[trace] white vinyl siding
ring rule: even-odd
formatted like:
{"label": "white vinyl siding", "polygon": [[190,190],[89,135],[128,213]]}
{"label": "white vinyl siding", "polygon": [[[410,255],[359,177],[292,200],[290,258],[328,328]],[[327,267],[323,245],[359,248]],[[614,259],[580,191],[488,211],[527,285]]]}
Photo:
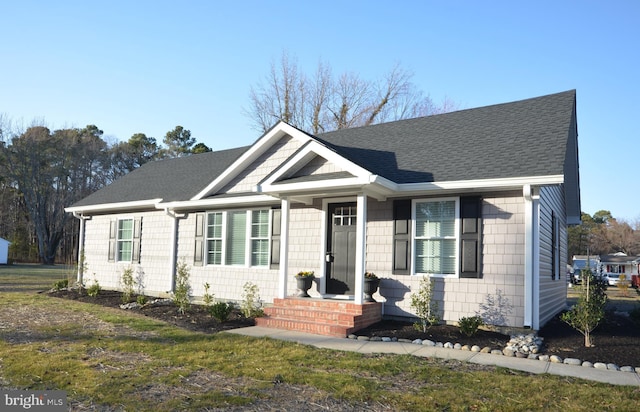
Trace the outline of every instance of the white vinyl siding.
{"label": "white vinyl siding", "polygon": [[432,200],[419,200],[414,202],[414,254],[414,272],[418,274],[441,275],[456,275],[458,263],[457,254],[458,235],[457,224],[458,211],[457,199]]}

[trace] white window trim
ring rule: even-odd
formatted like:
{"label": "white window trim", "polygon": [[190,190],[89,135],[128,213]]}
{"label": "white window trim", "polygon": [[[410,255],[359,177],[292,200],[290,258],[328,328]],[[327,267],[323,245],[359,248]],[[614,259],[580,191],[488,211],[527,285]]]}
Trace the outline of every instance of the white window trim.
{"label": "white window trim", "polygon": [[[251,209],[241,209],[219,210],[206,212],[205,218],[204,249],[204,266],[243,268],[269,268],[271,260],[271,244],[272,222],[272,215],[269,208],[253,208]],[[227,264],[228,222],[228,214],[235,212],[245,212],[245,252],[243,264]],[[266,239],[268,243],[267,258],[267,263],[264,265],[251,265],[252,251],[251,246],[253,240],[266,238],[255,238],[251,236],[252,222],[252,215],[254,211],[261,211],[263,210],[268,212],[268,223]],[[221,264],[209,263],[209,240],[217,239],[208,237],[208,220],[210,215],[216,213],[222,213],[222,239]]]}
{"label": "white window trim", "polygon": [[[121,218],[116,219],[115,249],[115,262],[132,262],[133,260],[134,253],[133,249],[134,245],[135,220],[133,217],[121,217]],[[131,235],[129,239],[120,239],[120,224],[124,221],[131,221]],[[130,247],[130,259],[121,259],[121,251],[120,244],[123,242],[129,242],[131,246]]]}
{"label": "white window trim", "polygon": [[[412,199],[411,214],[411,260],[411,276],[428,276],[436,278],[459,278],[460,266],[460,197],[444,197],[442,198],[420,198]],[[440,202],[442,201],[455,201],[455,220],[454,224],[455,242],[455,274],[433,274],[416,272],[416,235],[417,231],[416,218],[416,203],[435,202]]]}

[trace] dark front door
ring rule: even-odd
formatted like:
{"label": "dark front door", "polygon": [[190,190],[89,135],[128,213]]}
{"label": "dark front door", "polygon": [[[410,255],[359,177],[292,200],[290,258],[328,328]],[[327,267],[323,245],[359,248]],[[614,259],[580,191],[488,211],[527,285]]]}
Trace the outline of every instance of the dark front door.
{"label": "dark front door", "polygon": [[353,294],[355,286],[355,262],[356,240],[356,230],[357,210],[356,203],[337,203],[335,204],[329,204],[328,212],[327,255],[326,257],[327,265],[326,271],[327,275],[327,293],[332,294]]}

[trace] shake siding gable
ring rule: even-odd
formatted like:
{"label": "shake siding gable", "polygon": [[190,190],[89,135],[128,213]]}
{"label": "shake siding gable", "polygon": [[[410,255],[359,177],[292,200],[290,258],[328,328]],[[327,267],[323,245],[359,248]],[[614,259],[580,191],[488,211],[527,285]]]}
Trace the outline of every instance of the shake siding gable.
{"label": "shake siding gable", "polygon": [[238,175],[219,192],[222,193],[244,193],[251,192],[257,184],[258,184],[269,174],[288,159],[301,145],[299,141],[288,136],[285,136],[272,146],[248,167]]}

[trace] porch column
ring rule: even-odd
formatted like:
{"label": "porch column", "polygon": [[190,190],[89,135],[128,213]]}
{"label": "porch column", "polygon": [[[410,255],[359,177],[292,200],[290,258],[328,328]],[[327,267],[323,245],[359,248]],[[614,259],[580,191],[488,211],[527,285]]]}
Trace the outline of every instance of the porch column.
{"label": "porch column", "polygon": [[361,192],[357,197],[357,213],[356,236],[355,277],[355,291],[354,302],[357,304],[363,304],[364,298],[363,292],[364,288],[364,279],[366,250],[366,232],[367,210],[367,196]]}
{"label": "porch column", "polygon": [[287,291],[288,257],[289,243],[288,237],[289,233],[290,203],[288,198],[283,198],[281,201],[281,221],[280,244],[280,254],[279,271],[277,295],[278,298],[283,299],[286,297]]}

